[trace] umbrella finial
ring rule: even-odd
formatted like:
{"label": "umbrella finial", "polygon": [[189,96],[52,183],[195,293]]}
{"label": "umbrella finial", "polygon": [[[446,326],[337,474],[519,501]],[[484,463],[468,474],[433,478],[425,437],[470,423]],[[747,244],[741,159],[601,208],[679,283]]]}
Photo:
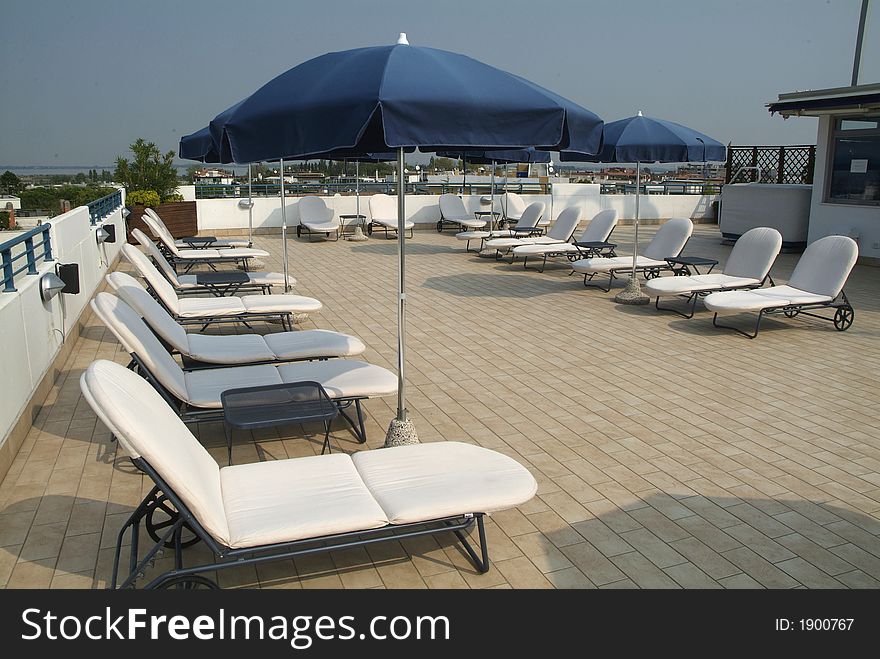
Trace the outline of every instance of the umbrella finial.
{"label": "umbrella finial", "polygon": [[639,115],[639,117],[643,116],[643,114],[641,110],[639,110],[637,114],[638,117]]}
{"label": "umbrella finial", "polygon": [[407,36],[405,32],[401,32],[397,41],[398,46],[399,45],[409,45],[409,43],[407,39]]}

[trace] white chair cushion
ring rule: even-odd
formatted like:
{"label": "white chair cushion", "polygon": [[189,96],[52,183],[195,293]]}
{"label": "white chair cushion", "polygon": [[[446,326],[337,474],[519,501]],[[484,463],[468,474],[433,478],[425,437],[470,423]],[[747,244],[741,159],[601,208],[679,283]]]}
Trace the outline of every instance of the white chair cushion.
{"label": "white chair cushion", "polygon": [[693,222],[687,218],[671,218],[663,224],[643,251],[644,256],[656,260],[678,256],[685,246],[693,231]]}
{"label": "white chair cushion", "polygon": [[595,215],[579,237],[579,242],[602,242],[607,241],[617,224],[617,211],[612,209],[601,211]]}
{"label": "white chair cushion", "polygon": [[651,296],[672,296],[696,292],[740,288],[760,285],[761,280],[735,277],[719,273],[711,273],[701,275],[662,277],[651,279],[644,284],[644,291]]}
{"label": "white chair cushion", "polygon": [[321,310],[322,304],[319,300],[304,296],[280,294],[276,295],[247,295],[240,298],[245,308],[248,313],[314,313]]}
{"label": "white chair cushion", "polygon": [[172,409],[146,380],[118,364],[105,360],[97,360],[88,366],[81,378],[81,386],[84,396],[93,410],[117,438],[121,446],[133,458],[142,457],[160,473],[173,490],[190,509],[209,534],[224,542],[229,534],[222,499],[220,473],[217,463],[199,443]]}
{"label": "white chair cushion", "polygon": [[464,513],[488,513],[517,506],[531,499],[536,493],[537,483],[531,474],[521,465],[509,457],[481,447],[455,442],[439,442],[369,451],[361,451],[353,455],[352,460],[363,481],[392,524],[405,524],[458,515]]}
{"label": "white chair cushion", "polygon": [[789,280],[789,284],[797,289],[834,298],[840,293],[858,258],[858,244],[847,236],[831,235],[817,240],[809,245],[801,256]]}
{"label": "white chair cushion", "polygon": [[171,283],[167,280],[142,252],[133,245],[123,244],[121,250],[123,255],[134,267],[145,280],[162,301],[165,306],[174,313],[178,313],[179,309],[178,298]]}
{"label": "white chair cushion", "polygon": [[460,225],[469,229],[478,229],[486,226],[487,222],[486,220],[479,220],[472,218],[443,218],[448,221],[457,223]]}
{"label": "white chair cushion", "polygon": [[319,233],[331,233],[337,231],[339,228],[339,221],[320,222],[316,222],[301,220],[301,224],[311,231]]}
{"label": "white chair cushion", "polygon": [[[372,221],[397,230],[398,224],[397,219],[387,220],[388,219],[373,218]],[[406,220],[404,225],[406,230],[414,227],[414,222],[410,220]]]}
{"label": "white chair cushion", "polygon": [[[245,248],[249,247],[249,241],[245,239],[221,239],[219,238],[211,243],[211,248],[214,249],[239,248]],[[188,248],[192,247],[188,243],[181,239],[175,240],[175,245],[179,248]]]}
{"label": "white chair cushion", "polygon": [[396,394],[398,389],[397,375],[382,367],[359,361],[339,359],[335,360],[291,363],[276,366],[282,382],[315,381],[320,382],[331,398],[361,398],[378,397]]}
{"label": "white chair cushion", "polygon": [[492,234],[488,231],[466,231],[455,234],[455,237],[459,240],[472,240],[488,238]]}
{"label": "white chair cushion", "polygon": [[282,380],[276,367],[272,365],[253,365],[225,368],[207,369],[185,372],[187,402],[195,407],[216,409],[221,408],[220,394],[224,391],[232,389],[277,384],[281,384]]}
{"label": "white chair cushion", "polygon": [[565,253],[578,251],[578,249],[573,243],[534,243],[515,246],[512,253],[516,256],[530,256],[554,253]]}
{"label": "white chair cushion", "polygon": [[251,334],[235,335],[221,335],[189,333],[188,338],[187,354],[194,359],[205,362],[223,364],[247,364],[264,361],[272,361],[276,358],[275,354],[268,346],[263,336]]}
{"label": "white chair cushion", "polygon": [[[284,277],[283,273],[275,272],[256,271],[247,273],[250,284],[269,286],[284,286]],[[288,284],[295,287],[297,280],[292,276],[288,274]]]}
{"label": "white chair cushion", "polygon": [[[622,256],[606,258],[598,257],[578,260],[572,263],[572,267],[576,272],[585,273],[596,273],[607,272],[632,266],[633,261],[632,256]],[[636,260],[636,265],[637,269],[650,267],[668,267],[668,263],[664,260],[656,260],[648,258],[644,256],[638,256]]]}
{"label": "white chair cushion", "polygon": [[121,299],[146,321],[150,328],[160,336],[175,349],[182,352],[187,350],[188,341],[186,332],[150,294],[132,276],[120,271],[115,271],[107,274],[105,278]]}
{"label": "white chair cushion", "polygon": [[522,245],[533,244],[561,244],[566,241],[550,238],[546,236],[531,236],[533,237],[513,238],[499,238],[490,240],[485,243],[485,248],[494,250],[511,249]]}
{"label": "white chair cushion", "polygon": [[782,236],[776,229],[764,227],[757,227],[746,231],[736,242],[724,266],[723,272],[729,275],[763,280],[767,275],[781,248],[782,242]]}
{"label": "white chair cushion", "polygon": [[755,293],[771,299],[777,299],[786,300],[791,304],[808,304],[830,302],[834,297],[830,295],[821,295],[798,289],[789,285],[782,285],[756,290]]}
{"label": "white chair cushion", "polygon": [[238,315],[247,312],[242,298],[231,296],[229,297],[217,297],[203,298],[187,297],[179,299],[177,313],[181,318],[206,318],[210,317]]}
{"label": "white chair cushion", "polygon": [[325,330],[302,330],[294,332],[284,332],[269,334],[262,337],[267,347],[278,360],[291,360],[307,358],[355,356],[365,352],[366,346],[359,338],[346,334]]}
{"label": "white chair cushion", "polygon": [[333,454],[225,467],[220,470],[223,503],[229,530],[229,546],[233,548],[251,547],[335,534],[373,529],[387,525],[388,519],[363,482],[348,455]]}
{"label": "white chair cushion", "polygon": [[746,312],[756,312],[764,309],[787,305],[787,300],[759,294],[755,291],[723,291],[710,294],[703,299],[704,306],[711,311],[721,314],[734,314]]}
{"label": "white chair cushion", "polygon": [[204,248],[206,249],[178,249],[175,255],[178,259],[185,260],[197,260],[220,259],[223,257],[231,257],[233,252],[239,248],[224,251],[222,255],[220,251],[216,249]]}

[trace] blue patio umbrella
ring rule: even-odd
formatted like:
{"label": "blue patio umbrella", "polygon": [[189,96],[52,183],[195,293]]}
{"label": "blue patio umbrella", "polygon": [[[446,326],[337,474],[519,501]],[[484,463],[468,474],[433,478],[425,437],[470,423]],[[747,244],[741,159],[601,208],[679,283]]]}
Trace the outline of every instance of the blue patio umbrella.
{"label": "blue patio umbrella", "polygon": [[673,122],[644,116],[641,111],[637,115],[606,124],[604,131],[604,144],[598,155],[592,155],[563,150],[559,157],[563,161],[586,161],[616,163],[636,163],[636,207],[634,227],[633,269],[626,289],[615,298],[620,302],[647,303],[648,297],[641,294],[636,276],[637,255],[639,240],[640,165],[644,162],[664,162],[725,161],[727,148],[723,144],[700,132]]}
{"label": "blue patio umbrella", "polygon": [[[397,151],[398,213],[401,225],[405,219],[404,149],[418,148],[424,151],[483,149],[512,149],[537,147],[596,153],[601,145],[603,121],[592,112],[529,81],[460,54],[409,45],[403,33],[396,45],[357,49],[326,54],[300,64],[275,78],[209,124],[222,159],[243,162],[302,156],[345,149],[360,153]],[[398,410],[385,442],[389,444],[416,437],[405,408],[405,231],[398,230]]]}

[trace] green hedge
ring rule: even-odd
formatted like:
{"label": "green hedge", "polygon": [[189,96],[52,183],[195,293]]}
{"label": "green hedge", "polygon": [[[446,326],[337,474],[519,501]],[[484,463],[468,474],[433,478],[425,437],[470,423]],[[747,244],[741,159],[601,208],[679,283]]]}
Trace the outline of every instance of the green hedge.
{"label": "green hedge", "polygon": [[117,188],[98,186],[63,186],[59,187],[37,187],[24,190],[19,194],[21,201],[21,209],[26,210],[47,210],[51,217],[60,213],[60,200],[65,199],[70,201],[72,208],[84,205],[115,192]]}

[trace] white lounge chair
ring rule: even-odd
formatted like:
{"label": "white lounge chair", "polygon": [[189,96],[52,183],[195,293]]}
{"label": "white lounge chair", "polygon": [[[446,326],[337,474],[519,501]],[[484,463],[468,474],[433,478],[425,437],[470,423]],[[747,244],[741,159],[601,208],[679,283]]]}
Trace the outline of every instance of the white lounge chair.
{"label": "white lounge chair", "polygon": [[454,194],[446,193],[439,196],[439,208],[441,217],[436,226],[438,233],[443,231],[447,226],[459,229],[461,231],[469,231],[481,229],[488,223],[484,220],[476,219],[475,216],[467,211],[461,198]]}
{"label": "white lounge chair", "polygon": [[[397,393],[397,376],[387,369],[361,361],[338,359],[323,361],[301,361],[282,364],[267,364],[184,370],[162,345],[157,337],[134,310],[120,299],[110,294],[93,298],[90,304],[95,313],[111,331],[132,359],[132,365],[150,382],[182,419],[189,423],[220,419],[223,415],[221,397],[223,392],[232,389],[306,381],[318,382],[338,406],[343,417],[350,425],[359,442],[366,442],[366,437],[360,401],[365,399],[393,395]],[[344,410],[354,403],[358,419],[351,419]]]}
{"label": "white lounge chair", "polygon": [[[703,300],[706,308],[714,312],[713,322],[715,326],[734,330],[752,339],[757,336],[764,315],[782,312],[788,318],[802,315],[832,321],[837,330],[844,331],[850,327],[854,319],[854,311],[845,294],[843,288],[858,258],[858,245],[848,236],[827,236],[810,244],[800,258],[787,284],[749,291],[727,291],[712,293]],[[752,333],[716,322],[719,315],[737,314],[757,311],[758,316]],[[830,318],[812,312],[824,308],[835,308],[834,316]]]}
{"label": "white lounge chair", "polygon": [[335,216],[333,209],[328,208],[322,198],[312,195],[301,198],[297,205],[299,213],[299,223],[296,230],[297,237],[301,237],[303,230],[307,231],[311,242],[312,233],[324,234],[328,239],[331,233],[335,234],[335,240],[339,240],[340,226],[339,220]]}
{"label": "white lounge chair", "polygon": [[[642,272],[648,278],[659,276],[660,271],[672,268],[665,259],[677,257],[684,248],[693,231],[693,222],[687,218],[671,218],[660,227],[648,245],[636,259],[636,272]],[[576,272],[584,275],[584,286],[597,286],[606,292],[610,291],[612,281],[618,272],[627,272],[632,270],[633,260],[632,256],[616,256],[611,258],[595,257],[579,260],[572,263],[572,274]],[[606,287],[592,281],[595,275],[608,275],[608,282]]]}
{"label": "white lounge chair", "polygon": [[[135,466],[156,484],[119,530],[110,587],[130,588],[162,548],[173,548],[176,567],[151,578],[145,588],[196,587],[217,588],[203,573],[232,567],[288,559],[295,556],[435,534],[454,533],[479,572],[489,571],[489,559],[483,515],[521,505],[536,495],[537,482],[517,461],[489,449],[456,442],[440,442],[360,452],[267,461],[221,468],[146,382],[112,361],[94,361],[79,379],[85,400],[114,435]],[[119,583],[119,565],[127,531],[137,538],[143,521],[155,544],[143,553],[134,538],[129,544],[128,574]],[[192,535],[186,544],[205,542],[207,562],[183,562],[184,532]],[[171,513],[167,526],[157,531],[153,516],[159,508]],[[476,524],[480,544],[478,556],[465,534]]]}
{"label": "white lounge chair", "polygon": [[[745,232],[736,242],[721,273],[714,273],[654,278],[647,281],[644,290],[647,295],[656,297],[655,305],[658,310],[672,311],[686,318],[694,317],[697,299],[716,291],[760,288],[768,278],[773,286],[770,270],[778,255],[782,244],[782,236],[775,228],[757,227]],[[686,299],[686,312],[670,307],[660,307],[659,303],[660,297],[676,297],[677,295]]]}
{"label": "white lounge chair", "polygon": [[[253,247],[251,243],[248,239],[224,238],[220,238],[213,236],[196,236],[174,239],[174,243],[180,248],[205,249],[205,248],[216,249],[243,248]],[[147,207],[143,211],[163,226],[169,236],[172,236],[163,220],[153,208]]]}
{"label": "white lounge chair", "polygon": [[[116,271],[107,274],[105,278],[117,295],[138,313],[171,352],[180,354],[186,367],[193,368],[206,364],[232,365],[283,362],[357,356],[367,348],[359,338],[345,334],[326,330],[306,330],[272,333],[264,335],[250,334],[223,335],[215,334],[187,333],[147,291],[137,280],[123,272]],[[111,295],[99,292],[98,296]]]}
{"label": "white lounge chair", "polygon": [[[284,287],[284,277],[283,273],[259,271],[236,271],[230,282],[225,285],[216,283],[209,285],[199,283],[199,279],[206,275],[196,274],[178,274],[152,240],[141,231],[136,228],[131,231],[132,236],[144,247],[147,254],[180,295],[190,294],[211,293],[219,297],[234,293],[247,292],[254,292],[269,293],[274,286]],[[288,275],[288,282],[291,287],[296,285],[296,279]],[[205,273],[212,276],[217,273]],[[244,283],[239,279],[245,279]]]}
{"label": "white lounge chair", "polygon": [[543,215],[545,205],[541,202],[534,202],[525,208],[519,223],[514,227],[510,229],[507,236],[491,238],[485,242],[484,249],[494,251],[496,258],[500,258],[518,246],[530,244],[560,244],[568,241],[576,228],[579,217],[575,216],[573,226],[570,222],[556,223],[545,235],[538,225],[537,219]]}
{"label": "white lounge chair", "polygon": [[[374,225],[378,225],[378,228],[384,230],[386,238],[393,238],[393,234],[397,233],[399,224],[398,219],[397,197],[384,194],[376,194],[369,197],[369,204],[371,219],[367,226],[367,233],[371,235],[374,229]],[[413,238],[414,224],[411,220],[404,220],[404,231],[410,231],[410,238]]]}
{"label": "white lounge chair", "polygon": [[297,313],[317,313],[322,307],[321,302],[313,298],[288,294],[272,295],[252,295],[204,298],[190,297],[180,298],[172,286],[142,252],[132,245],[124,244],[121,251],[124,257],[130,262],[145,281],[152,292],[176,321],[182,324],[201,324],[203,329],[212,323],[229,322],[242,322],[247,326],[248,321],[280,319],[283,327],[292,330],[290,316]]}
{"label": "white lounge chair", "polygon": [[[519,215],[515,226],[488,231],[484,230],[473,230],[465,231],[455,234],[458,240],[467,241],[466,250],[480,252],[486,247],[486,241],[504,238],[508,239],[538,236],[543,232],[543,228],[539,227],[538,223],[544,213],[544,203],[536,202],[531,205],[530,210]],[[480,240],[480,247],[476,250],[469,250],[470,241]]]}
{"label": "white lounge chair", "polygon": [[[506,192],[501,196],[502,218],[502,222],[509,223],[519,223],[527,206],[521,195],[511,192]],[[542,227],[550,226],[550,217],[544,219],[542,216],[538,221],[537,226]]]}
{"label": "white lounge chair", "polygon": [[217,264],[226,263],[239,263],[244,269],[248,268],[248,259],[269,257],[269,253],[264,250],[252,248],[239,248],[217,249],[210,248],[198,249],[182,249],[177,246],[174,239],[164,224],[147,214],[143,214],[143,219],[163,248],[174,267],[183,266],[185,273],[198,265],[206,265],[214,270]]}
{"label": "white lounge chair", "polygon": [[[548,258],[565,256],[570,261],[598,256],[613,256],[616,245],[607,242],[617,223],[617,211],[612,209],[600,211],[590,222],[576,241],[557,244],[536,243],[517,246],[513,248],[513,257],[523,257],[523,268],[527,268],[528,257],[542,257],[543,261],[539,272],[543,272]],[[563,211],[557,219],[556,225],[562,220],[564,214],[571,212],[577,217],[580,212],[575,208],[568,208]]]}

